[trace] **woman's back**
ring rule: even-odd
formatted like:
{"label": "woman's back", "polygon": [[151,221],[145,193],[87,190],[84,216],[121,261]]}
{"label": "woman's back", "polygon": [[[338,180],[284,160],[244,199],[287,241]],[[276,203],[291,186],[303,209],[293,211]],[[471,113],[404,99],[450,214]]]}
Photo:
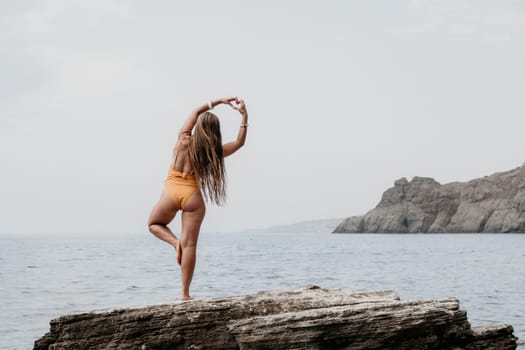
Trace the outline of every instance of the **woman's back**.
{"label": "woman's back", "polygon": [[187,133],[180,134],[180,136],[174,149],[170,169],[186,174],[194,174],[194,167],[190,155],[190,149],[192,141],[192,136]]}

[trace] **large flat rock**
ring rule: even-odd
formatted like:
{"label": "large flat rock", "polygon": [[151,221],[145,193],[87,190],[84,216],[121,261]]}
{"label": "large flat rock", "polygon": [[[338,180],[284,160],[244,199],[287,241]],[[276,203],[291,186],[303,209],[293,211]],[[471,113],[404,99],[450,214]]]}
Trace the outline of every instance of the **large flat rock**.
{"label": "large flat rock", "polygon": [[99,311],[62,316],[50,322],[50,332],[35,342],[35,349],[376,349],[516,349],[516,340],[510,325],[499,325],[471,330],[465,311],[461,310],[457,299],[406,301],[401,301],[394,291],[356,292],[347,292],[337,289],[327,289],[311,286],[298,290],[261,292],[257,294],[169,304]]}

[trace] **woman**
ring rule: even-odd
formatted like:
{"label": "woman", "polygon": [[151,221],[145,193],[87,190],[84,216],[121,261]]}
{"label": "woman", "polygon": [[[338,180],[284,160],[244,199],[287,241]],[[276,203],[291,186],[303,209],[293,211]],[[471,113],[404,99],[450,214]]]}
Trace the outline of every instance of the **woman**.
{"label": "woman", "polygon": [[[182,293],[181,300],[192,300],[189,290],[195,266],[196,258],[196,247],[200,229],[205,213],[205,199],[219,205],[225,201],[225,181],[224,158],[234,153],[243,146],[246,138],[248,122],[248,116],[244,101],[236,97],[230,97],[209,102],[195,109],[187,119],[178,134],[178,140],[174,148],[172,160],[160,199],[151,212],[148,223],[150,232],[160,239],[172,245],[176,251],[178,263],[181,267]],[[218,116],[208,111],[219,104],[227,104],[241,113],[242,120],[236,140],[223,145]],[[175,236],[167,226],[173,219],[180,209],[182,213],[182,227],[180,239]]]}

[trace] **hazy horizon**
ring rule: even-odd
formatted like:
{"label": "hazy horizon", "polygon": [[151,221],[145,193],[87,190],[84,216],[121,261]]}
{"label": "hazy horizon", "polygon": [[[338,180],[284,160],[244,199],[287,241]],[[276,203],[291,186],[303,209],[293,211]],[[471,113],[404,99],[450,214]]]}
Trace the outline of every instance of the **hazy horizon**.
{"label": "hazy horizon", "polygon": [[[166,2],[60,0],[3,2],[0,6],[1,51],[0,116],[0,157],[3,172],[0,183],[0,234],[120,234],[147,232],[146,220],[160,194],[179,126],[194,107],[215,98],[237,95],[245,99],[250,117],[246,146],[226,161],[228,177],[228,200],[225,207],[208,206],[202,232],[224,232],[365,214],[378,203],[383,192],[401,177],[426,176],[441,182],[466,181],[523,165],[525,118],[525,2],[510,0],[455,1],[443,0],[324,2],[301,1],[250,3],[238,1]],[[224,142],[234,138],[241,120],[237,113],[221,106],[215,110],[221,118]],[[172,226],[177,233],[180,222],[178,217]]]}

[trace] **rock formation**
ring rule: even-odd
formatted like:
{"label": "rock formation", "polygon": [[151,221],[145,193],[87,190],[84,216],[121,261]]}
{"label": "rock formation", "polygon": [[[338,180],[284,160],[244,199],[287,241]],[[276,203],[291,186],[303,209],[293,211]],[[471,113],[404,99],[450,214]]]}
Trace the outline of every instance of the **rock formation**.
{"label": "rock formation", "polygon": [[335,228],[334,233],[377,233],[397,233],[442,232],[461,233],[490,232],[495,233],[506,232],[525,232],[525,165],[510,171],[498,173],[464,183],[455,182],[442,185],[431,178],[415,177],[409,182],[405,177],[394,182],[394,187],[385,191],[379,204],[363,216],[356,216],[345,219]]}
{"label": "rock formation", "polygon": [[366,293],[344,292],[337,289],[327,289],[311,286],[301,290],[264,292],[251,295],[143,307],[93,312],[63,316],[51,321],[51,331],[35,342],[34,349],[199,349],[407,349],[475,350],[487,349],[515,349],[517,345],[511,325],[494,325],[472,329],[457,299],[451,298],[441,300],[401,301],[394,291],[381,291]]}

